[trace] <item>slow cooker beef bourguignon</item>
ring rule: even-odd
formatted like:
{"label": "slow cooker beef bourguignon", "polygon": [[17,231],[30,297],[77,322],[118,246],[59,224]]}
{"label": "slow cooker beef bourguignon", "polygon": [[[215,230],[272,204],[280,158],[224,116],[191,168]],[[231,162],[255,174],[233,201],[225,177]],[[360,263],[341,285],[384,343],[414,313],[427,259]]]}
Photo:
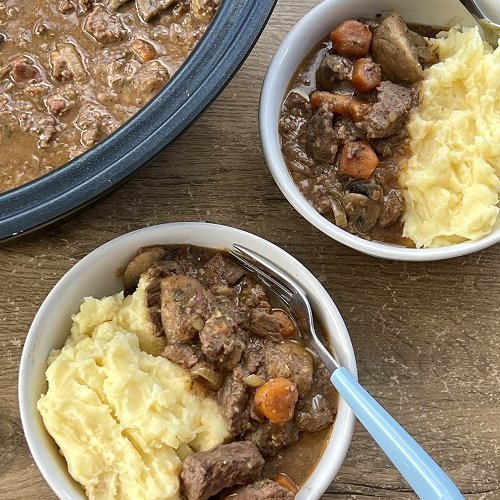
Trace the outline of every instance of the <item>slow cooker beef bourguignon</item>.
{"label": "slow cooker beef bourguignon", "polygon": [[0,142],[3,152],[0,168],[0,192],[8,190],[49,172],[90,148],[115,130],[147,103],[170,78],[191,52],[213,18],[220,0],[36,0],[30,1],[0,0]]}
{"label": "slow cooker beef bourguignon", "polygon": [[345,21],[330,34],[330,38],[316,47],[300,66],[290,84],[289,92],[283,104],[280,126],[283,155],[289,170],[300,190],[316,210],[338,226],[364,238],[412,246],[412,242],[401,237],[401,217],[404,211],[404,200],[398,181],[400,165],[409,157],[406,126],[412,111],[419,104],[418,83],[423,79],[423,69],[437,61],[423,36],[410,30],[398,14],[392,13],[379,20],[367,19]]}
{"label": "slow cooker beef bourguignon", "polygon": [[165,346],[162,356],[190,371],[193,378],[202,384],[218,403],[234,441],[205,452],[194,453],[185,459],[181,474],[183,492],[188,500],[204,500],[221,493],[219,498],[250,499],[293,499],[299,485],[304,482],[320,457],[336,414],[337,394],[329,380],[329,374],[318,356],[310,350],[292,318],[276,304],[260,283],[226,253],[192,247],[171,248],[156,246],[141,249],[124,271],[125,289],[131,294],[144,272],[148,280],[146,292],[149,315],[158,339],[162,339]]}

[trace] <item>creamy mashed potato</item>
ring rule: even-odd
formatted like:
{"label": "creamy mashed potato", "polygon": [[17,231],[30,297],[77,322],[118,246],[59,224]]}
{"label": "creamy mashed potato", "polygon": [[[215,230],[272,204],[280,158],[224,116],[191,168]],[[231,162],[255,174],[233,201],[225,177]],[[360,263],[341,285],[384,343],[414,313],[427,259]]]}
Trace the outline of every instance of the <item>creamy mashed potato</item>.
{"label": "creamy mashed potato", "polygon": [[76,342],[91,335],[95,328],[102,323],[110,321],[119,328],[135,333],[139,339],[141,349],[153,355],[160,355],[166,344],[166,337],[156,337],[153,333],[153,328],[149,318],[146,300],[146,288],[148,284],[147,278],[143,276],[140,280],[136,291],[127,297],[121,292],[114,295],[98,299],[91,297],[86,297],[80,308],[80,312],[72,316],[73,323],[70,336],[67,342]]}
{"label": "creamy mashed potato", "polygon": [[57,443],[68,464],[68,469],[73,478],[84,486],[87,496],[92,499],[179,499],[179,477],[182,460],[194,451],[206,451],[230,438],[226,423],[215,401],[208,397],[193,382],[188,372],[164,358],[149,354],[143,350],[158,351],[159,346],[153,335],[147,316],[144,292],[146,282],[142,279],[137,291],[125,299],[122,293],[101,299],[86,298],[78,314],[74,315],[71,333],[63,349],[52,353],[47,371],[48,389],[38,402],[38,408],[48,431]]}
{"label": "creamy mashed potato", "polygon": [[469,240],[477,240],[489,234],[497,224],[500,186],[500,49],[494,50],[483,41],[477,28],[463,28],[463,30],[454,29],[439,36],[431,42],[439,56],[440,62],[427,69],[420,91],[421,102],[409,125],[412,155],[400,178],[400,182],[405,191],[406,210],[403,217],[404,225],[403,235],[412,239],[418,247],[433,247],[444,246]]}

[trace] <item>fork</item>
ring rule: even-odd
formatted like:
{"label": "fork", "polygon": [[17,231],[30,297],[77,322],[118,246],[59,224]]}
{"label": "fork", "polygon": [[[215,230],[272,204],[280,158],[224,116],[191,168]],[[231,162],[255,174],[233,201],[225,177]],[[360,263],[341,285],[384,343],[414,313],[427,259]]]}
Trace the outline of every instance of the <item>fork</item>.
{"label": "fork", "polygon": [[497,1],[495,0],[459,0],[474,18],[478,24],[482,32],[483,38],[494,48],[498,47],[498,41],[500,37],[500,13]]}
{"label": "fork", "polygon": [[360,421],[420,498],[426,500],[448,500],[463,499],[461,492],[446,474],[422,448],[396,421],[357,381],[346,368],[341,366],[320,340],[315,330],[312,309],[305,293],[298,283],[265,258],[245,247],[235,244],[231,255],[247,269],[257,275],[262,283],[283,302],[297,322],[301,333],[305,334],[311,342],[311,346],[321,359],[331,375],[331,382]]}

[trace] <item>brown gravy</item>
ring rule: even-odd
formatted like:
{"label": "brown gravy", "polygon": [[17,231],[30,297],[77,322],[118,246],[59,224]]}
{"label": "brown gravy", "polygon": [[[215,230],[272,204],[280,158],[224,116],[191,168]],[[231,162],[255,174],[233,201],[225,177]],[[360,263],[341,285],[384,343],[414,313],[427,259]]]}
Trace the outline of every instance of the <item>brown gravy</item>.
{"label": "brown gravy", "polygon": [[35,0],[29,1],[5,0],[0,2],[0,142],[3,152],[0,162],[0,193],[32,180],[61,166],[90,148],[115,130],[148,102],[179,68],[204,33],[216,10],[219,0],[175,0],[169,8],[161,11],[146,22],[138,12],[135,1],[126,1],[114,11],[113,0]]}

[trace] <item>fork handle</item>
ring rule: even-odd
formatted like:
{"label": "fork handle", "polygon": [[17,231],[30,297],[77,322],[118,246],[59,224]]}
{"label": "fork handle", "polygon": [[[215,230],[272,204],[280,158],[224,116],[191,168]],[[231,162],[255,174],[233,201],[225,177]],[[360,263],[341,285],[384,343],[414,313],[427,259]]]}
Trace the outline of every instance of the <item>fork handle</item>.
{"label": "fork handle", "polygon": [[424,500],[452,500],[464,498],[458,488],[438,465],[396,421],[355,379],[343,366],[334,371],[331,377],[331,381],[339,393],[360,421],[420,498]]}

